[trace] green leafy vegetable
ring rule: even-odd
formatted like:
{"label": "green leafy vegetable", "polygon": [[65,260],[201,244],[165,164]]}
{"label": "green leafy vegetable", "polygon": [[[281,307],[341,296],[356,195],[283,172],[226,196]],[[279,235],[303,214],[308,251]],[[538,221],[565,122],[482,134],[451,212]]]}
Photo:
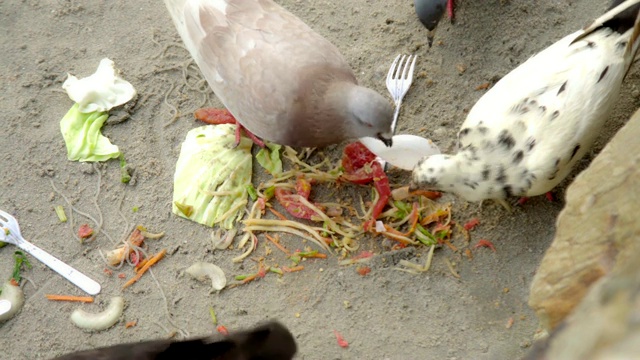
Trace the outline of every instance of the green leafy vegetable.
{"label": "green leafy vegetable", "polygon": [[253,185],[251,184],[250,184],[246,186],[248,193],[252,200],[254,201],[258,199],[258,195],[257,191]]}
{"label": "green leafy vegetable", "polygon": [[13,273],[11,278],[15,280],[15,281],[19,283],[20,282],[22,278],[20,273],[23,265],[30,269],[31,265],[24,253],[21,251],[15,251],[14,255],[14,259],[15,261]]}
{"label": "green leafy vegetable", "polygon": [[127,168],[127,164],[125,160],[124,155],[120,152],[119,158],[121,174],[121,182],[126,184],[130,182],[131,178]]}
{"label": "green leafy vegetable", "polygon": [[211,226],[218,224],[223,228],[228,229],[234,228],[236,220],[243,216],[246,205],[248,192],[247,186],[251,183],[252,169],[251,140],[242,137],[239,146],[235,146],[235,129],[233,125],[208,125],[192,129],[183,142],[174,177],[174,189],[172,210],[174,214],[187,218],[204,225]]}
{"label": "green leafy vegetable", "polygon": [[256,159],[261,166],[267,170],[270,174],[275,176],[283,172],[283,167],[280,155],[281,145],[270,143],[266,143],[266,147],[259,150],[256,155]]}
{"label": "green leafy vegetable", "polygon": [[111,144],[110,140],[102,135],[100,130],[108,117],[107,112],[99,112],[83,113],[79,111],[79,104],[74,104],[60,122],[60,127],[66,146],[68,159],[74,161],[86,161],[97,162],[119,157],[120,152],[117,146]]}
{"label": "green leafy vegetable", "polygon": [[65,222],[68,220],[66,214],[62,205],[57,205],[59,206],[55,206],[55,211],[60,221],[61,222]]}

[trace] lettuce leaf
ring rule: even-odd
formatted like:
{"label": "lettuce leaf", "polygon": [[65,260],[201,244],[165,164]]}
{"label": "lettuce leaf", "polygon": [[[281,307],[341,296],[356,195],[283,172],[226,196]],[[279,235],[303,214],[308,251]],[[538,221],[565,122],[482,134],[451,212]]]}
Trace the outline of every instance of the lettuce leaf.
{"label": "lettuce leaf", "polygon": [[247,186],[251,184],[252,168],[252,157],[251,153],[252,141],[242,136],[239,146],[235,147],[235,125],[224,124],[222,125],[207,125],[190,130],[182,145],[174,176],[174,186],[172,212],[177,215],[189,219],[198,223],[212,227],[216,224],[223,228],[228,229],[235,227],[235,222],[243,216],[248,200],[248,193]]}
{"label": "lettuce leaf", "polygon": [[88,161],[93,162],[106,160],[119,157],[120,153],[119,148],[115,145],[111,144],[110,140],[102,135],[100,130],[108,117],[107,112],[99,112],[83,113],[79,111],[79,104],[74,104],[60,122],[60,127],[66,146],[68,159],[74,161]]}
{"label": "lettuce leaf", "polygon": [[280,156],[281,145],[270,143],[266,143],[266,147],[259,150],[256,155],[256,159],[261,166],[268,171],[271,175],[275,176],[283,172],[283,167],[282,162]]}

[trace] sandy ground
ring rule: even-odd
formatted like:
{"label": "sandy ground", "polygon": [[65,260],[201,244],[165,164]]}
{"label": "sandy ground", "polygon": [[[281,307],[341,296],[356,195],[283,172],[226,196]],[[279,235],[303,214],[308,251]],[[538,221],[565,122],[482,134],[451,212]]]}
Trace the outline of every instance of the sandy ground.
{"label": "sandy ground", "polygon": [[[446,195],[439,201],[455,203],[455,218],[462,222],[477,216],[482,223],[472,234],[472,244],[483,237],[492,240],[498,251],[478,250],[472,262],[448,249],[437,250],[432,271],[416,276],[390,270],[399,258],[423,262],[425,247],[384,253],[374,260],[371,274],[363,278],[352,268],[339,268],[336,258],[305,262],[305,271],[283,277],[270,276],[253,284],[210,295],[206,286],[180,275],[182,270],[197,260],[218,263],[229,276],[253,271],[253,263],[233,264],[230,259],[239,251],[211,251],[210,229],[171,215],[172,176],[181,144],[188,130],[196,126],[189,112],[204,104],[220,106],[215,98],[186,87],[183,78],[183,65],[190,57],[179,45],[179,39],[161,0],[122,1],[11,0],[0,2],[0,66],[2,135],[0,139],[0,208],[17,216],[25,237],[98,280],[104,287],[95,304],[83,306],[92,312],[104,306],[111,296],[120,295],[121,278],[106,275],[97,249],[108,249],[112,244],[103,234],[93,243],[81,245],[73,237],[69,224],[60,224],[52,208],[65,202],[52,188],[52,183],[80,209],[98,217],[93,200],[100,180],[98,204],[104,218],[104,231],[117,241],[128,224],[143,224],[153,231],[166,231],[164,239],[148,243],[152,252],[167,247],[171,255],[153,269],[166,298],[173,323],[193,336],[214,332],[207,308],[215,307],[219,321],[231,330],[249,326],[268,318],[279,319],[291,329],[300,345],[299,359],[514,359],[525,353],[539,324],[526,304],[530,281],[539,261],[553,237],[556,216],[563,203],[534,199],[511,214],[490,203],[481,208]],[[426,47],[426,31],[414,15],[412,1],[318,0],[280,2],[339,47],[363,83],[385,93],[384,76],[396,53],[418,53],[417,76],[405,102],[399,131],[420,133],[435,140],[445,150],[450,149],[465,113],[484,92],[475,90],[478,85],[500,78],[528,57],[599,15],[608,5],[600,1],[459,1],[456,24],[441,23],[433,49]],[[123,294],[128,303],[122,322],[106,332],[88,334],[72,326],[68,315],[79,305],[45,301],[45,293],[83,295],[76,288],[33,258],[34,268],[24,274],[38,287],[25,284],[26,306],[15,319],[0,325],[0,347],[3,359],[46,359],[69,351],[130,341],[164,337],[175,328],[168,322],[162,293],[149,275]],[[118,161],[110,161],[99,166],[100,177],[90,165],[67,161],[58,122],[72,104],[60,88],[68,72],[84,77],[92,73],[102,57],[110,57],[139,92],[140,100],[127,121],[106,125],[102,132],[119,146],[134,169],[135,185],[121,185]],[[627,80],[619,103],[599,143],[598,150],[638,106],[637,70]],[[0,249],[0,279],[7,279],[11,271],[13,247]],[[350,345],[346,350],[338,346],[332,330],[339,330]],[[445,259],[455,263],[461,279],[453,277],[446,266]],[[167,126],[173,115],[164,99],[184,116]],[[363,240],[363,246],[380,249],[378,238]],[[193,67],[187,69],[190,85],[200,76]],[[138,320],[138,326],[126,330],[123,321]],[[302,245],[297,238],[285,242],[291,249]],[[515,319],[511,328],[505,327],[510,318]],[[395,180],[406,182],[406,173]]]}

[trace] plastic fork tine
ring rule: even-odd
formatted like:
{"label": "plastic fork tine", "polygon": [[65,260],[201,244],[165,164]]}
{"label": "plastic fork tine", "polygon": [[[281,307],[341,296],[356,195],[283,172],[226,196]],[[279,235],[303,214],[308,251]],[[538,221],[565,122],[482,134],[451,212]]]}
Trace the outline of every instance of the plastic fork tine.
{"label": "plastic fork tine", "polygon": [[397,121],[399,116],[400,108],[402,101],[409,89],[412,81],[417,56],[411,55],[397,55],[392,64],[387,75],[386,83],[387,87],[396,107],[392,124],[392,131],[394,135],[397,127]]}
{"label": "plastic fork tine", "polygon": [[[395,105],[395,109],[391,128],[392,134],[396,134],[397,123],[403,98],[408,91],[411,85],[417,57],[416,55],[404,55],[400,54],[396,56],[389,69],[386,80],[386,85]],[[386,163],[382,160],[381,163],[386,170]]]}

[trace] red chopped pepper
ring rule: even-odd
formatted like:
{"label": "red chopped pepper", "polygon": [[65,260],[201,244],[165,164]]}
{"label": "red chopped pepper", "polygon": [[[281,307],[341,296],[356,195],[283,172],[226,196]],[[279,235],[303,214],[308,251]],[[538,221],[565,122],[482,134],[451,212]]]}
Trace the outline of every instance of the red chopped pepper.
{"label": "red chopped pepper", "polygon": [[92,228],[87,224],[84,224],[80,226],[78,230],[78,235],[81,239],[85,239],[90,237],[92,236],[94,232]]}
{"label": "red chopped pepper", "polygon": [[367,266],[358,266],[356,269],[357,273],[362,276],[364,276],[370,273],[371,272],[371,268]]}
{"label": "red chopped pepper", "polygon": [[342,162],[342,166],[344,169],[344,173],[341,178],[347,181],[358,184],[366,184],[372,181],[379,195],[379,200],[374,206],[371,219],[364,224],[365,230],[370,230],[373,226],[375,219],[381,214],[391,195],[391,191],[388,179],[381,165],[375,160],[376,156],[360,142],[356,142],[346,146],[343,153]]}
{"label": "red chopped pepper", "polygon": [[130,256],[130,260],[134,266],[137,266],[139,263],[141,259],[139,257],[136,253],[137,252],[133,252],[128,256]]}
{"label": "red chopped pepper", "polygon": [[482,247],[486,247],[491,249],[492,251],[496,252],[495,246],[490,241],[483,239],[482,239],[478,241],[478,243],[474,246],[474,250],[475,249]]}
{"label": "red chopped pepper", "polygon": [[348,343],[337,330],[333,330],[333,331],[335,335],[339,346],[343,348],[347,348],[348,347]]}
{"label": "red chopped pepper", "polygon": [[464,229],[468,231],[473,229],[474,228],[479,224],[479,220],[476,218],[472,218],[471,220],[464,224]]}
{"label": "red chopped pepper", "polygon": [[222,325],[218,325],[216,328],[217,332],[225,336],[228,336],[229,334],[229,333],[226,327]]}
{"label": "red chopped pepper", "polygon": [[316,215],[316,212],[311,209],[307,206],[299,202],[290,190],[285,189],[280,187],[275,189],[275,196],[279,203],[293,216],[297,218],[306,219],[311,220],[312,216]]}
{"label": "red chopped pepper", "polygon": [[297,194],[307,199],[309,198],[311,191],[311,184],[307,179],[302,176],[299,176],[296,181],[295,189]]}

